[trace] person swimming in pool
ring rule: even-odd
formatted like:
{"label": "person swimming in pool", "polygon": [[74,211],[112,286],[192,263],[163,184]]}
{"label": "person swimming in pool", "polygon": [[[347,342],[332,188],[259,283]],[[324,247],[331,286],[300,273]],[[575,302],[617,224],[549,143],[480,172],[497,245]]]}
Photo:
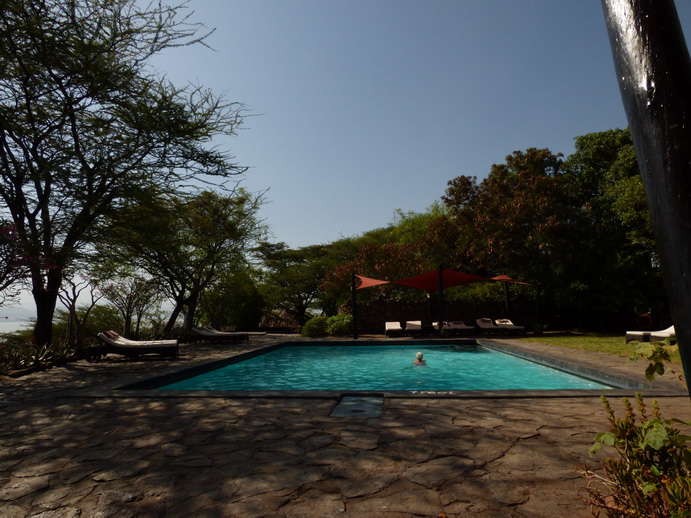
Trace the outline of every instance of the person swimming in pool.
{"label": "person swimming in pool", "polygon": [[413,365],[420,366],[426,366],[426,360],[423,359],[423,354],[422,352],[418,352],[415,359],[413,363]]}

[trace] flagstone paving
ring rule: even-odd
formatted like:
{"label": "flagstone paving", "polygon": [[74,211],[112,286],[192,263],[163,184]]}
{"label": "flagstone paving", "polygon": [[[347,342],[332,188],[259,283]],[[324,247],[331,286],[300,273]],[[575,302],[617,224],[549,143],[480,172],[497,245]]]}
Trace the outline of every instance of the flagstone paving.
{"label": "flagstone paving", "polygon": [[[577,472],[579,464],[597,465],[587,454],[595,434],[608,428],[598,395],[583,397],[517,398],[423,398],[385,397],[381,414],[373,417],[331,416],[338,397],[311,398],[137,397],[111,392],[98,396],[92,391],[180,368],[202,359],[214,359],[268,344],[287,337],[253,336],[249,344],[227,346],[185,345],[178,360],[78,362],[14,379],[0,379],[0,517],[30,517],[215,517],[436,517],[443,513],[450,517],[587,517],[590,511],[578,492],[585,483]],[[691,420],[691,405],[687,395],[659,398],[664,416]],[[622,367],[620,359],[595,358],[613,369],[643,370],[643,364]],[[612,406],[622,408],[618,398]]]}

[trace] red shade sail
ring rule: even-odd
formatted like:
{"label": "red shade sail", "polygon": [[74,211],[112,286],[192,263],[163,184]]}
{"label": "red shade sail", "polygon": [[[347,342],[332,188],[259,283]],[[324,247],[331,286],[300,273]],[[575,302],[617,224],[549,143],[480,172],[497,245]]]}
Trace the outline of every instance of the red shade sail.
{"label": "red shade sail", "polygon": [[444,269],[445,270],[434,270],[423,274],[392,282],[394,284],[421,289],[428,291],[437,291],[440,287],[440,276],[441,280],[442,288],[446,288],[478,282],[486,282],[491,280],[491,279]]}
{"label": "red shade sail", "polygon": [[487,278],[445,269],[441,270],[435,270],[419,275],[395,281],[391,281],[379,280],[355,274],[360,281],[360,285],[356,289],[361,289],[379,285],[392,284],[420,289],[427,291],[437,291],[440,287],[440,276],[442,288],[448,288],[477,282],[506,281],[522,284],[527,284],[514,281],[506,276],[501,276],[493,278]]}
{"label": "red shade sail", "polygon": [[497,281],[504,282],[508,282],[516,284],[526,285],[530,285],[531,284],[525,282],[517,281],[506,275],[500,275],[498,276],[492,277],[492,280]]}
{"label": "red shade sail", "polygon": [[356,289],[361,289],[385,284],[389,284],[389,281],[379,280],[362,276],[356,274],[355,276],[360,280],[360,284]]}

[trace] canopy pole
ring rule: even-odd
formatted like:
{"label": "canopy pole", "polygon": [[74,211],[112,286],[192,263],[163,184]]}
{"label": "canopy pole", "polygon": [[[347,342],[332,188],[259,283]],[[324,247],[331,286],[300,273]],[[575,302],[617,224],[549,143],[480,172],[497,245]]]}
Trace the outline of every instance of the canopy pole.
{"label": "canopy pole", "polygon": [[351,275],[351,286],[352,308],[352,313],[353,335],[353,339],[358,340],[358,314],[357,307],[356,290],[357,292],[356,283],[356,275],[354,270]]}
{"label": "canopy pole", "polygon": [[443,270],[443,265],[439,265],[438,272],[439,307],[438,308],[439,313],[438,316],[438,329],[441,334],[443,326],[444,316],[444,293]]}

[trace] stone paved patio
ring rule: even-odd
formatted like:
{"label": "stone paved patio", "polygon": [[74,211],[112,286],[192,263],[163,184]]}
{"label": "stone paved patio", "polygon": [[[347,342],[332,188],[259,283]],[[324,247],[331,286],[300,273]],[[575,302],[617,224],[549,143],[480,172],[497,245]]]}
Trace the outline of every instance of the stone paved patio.
{"label": "stone paved patio", "polygon": [[[329,417],[338,398],[133,397],[116,391],[97,396],[93,392],[207,360],[260,347],[288,337],[253,336],[248,345],[196,345],[183,347],[183,355],[178,360],[79,362],[22,377],[0,379],[0,517],[53,517],[436,517],[443,513],[450,517],[587,517],[590,511],[578,494],[583,482],[576,471],[580,463],[596,463],[587,453],[595,434],[608,428],[598,395],[582,397],[501,398],[493,397],[437,398],[386,397],[380,417]],[[664,416],[691,420],[689,396],[682,395],[659,398]],[[588,354],[587,362],[636,375],[643,371],[643,364],[625,364],[622,359]],[[518,345],[583,362],[583,353],[563,351],[536,344]],[[622,408],[618,398],[613,398],[615,408]]]}

